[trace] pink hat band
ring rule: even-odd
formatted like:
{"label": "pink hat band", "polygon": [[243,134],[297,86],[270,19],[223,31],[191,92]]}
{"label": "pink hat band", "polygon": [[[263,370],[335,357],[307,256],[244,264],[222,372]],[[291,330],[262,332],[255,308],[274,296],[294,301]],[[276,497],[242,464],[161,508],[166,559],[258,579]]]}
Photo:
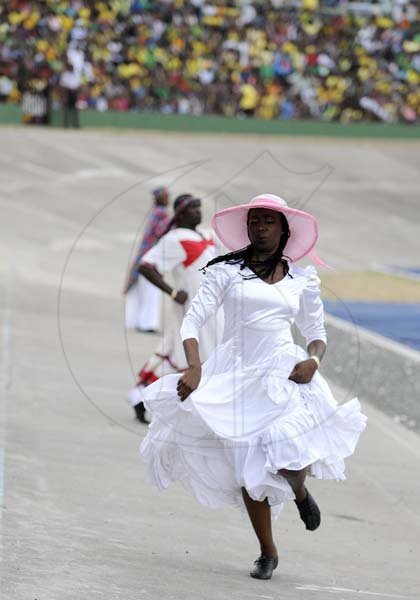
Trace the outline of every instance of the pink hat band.
{"label": "pink hat band", "polygon": [[324,266],[323,262],[319,259],[313,249],[318,238],[318,229],[316,219],[310,214],[300,210],[288,207],[286,201],[278,196],[271,194],[263,194],[253,198],[250,202],[219,211],[215,214],[212,220],[212,225],[220,241],[230,250],[234,251],[244,248],[250,244],[248,233],[247,219],[249,210],[256,208],[264,208],[283,213],[289,223],[290,236],[284,250],[284,255],[294,262],[311,253],[312,259],[320,265]]}

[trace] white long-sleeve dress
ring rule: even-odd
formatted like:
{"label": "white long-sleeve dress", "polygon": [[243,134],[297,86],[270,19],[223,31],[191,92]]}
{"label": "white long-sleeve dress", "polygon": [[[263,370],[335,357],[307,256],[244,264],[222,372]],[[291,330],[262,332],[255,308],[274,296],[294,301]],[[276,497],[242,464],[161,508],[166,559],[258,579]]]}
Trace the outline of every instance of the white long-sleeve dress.
{"label": "white long-sleeve dress", "polygon": [[320,281],[313,266],[302,268],[291,264],[289,275],[272,285],[252,276],[251,270],[234,264],[218,263],[208,268],[203,282],[184,319],[181,331],[182,339],[197,338],[205,322],[223,305],[225,320],[222,342],[204,363],[199,387],[182,403],[175,390],[180,375],[167,375],[144,390],[144,400],[153,420],[139,449],[146,463],[148,481],[162,489],[178,479],[202,504],[211,507],[230,505],[243,507],[241,487],[245,487],[252,499],[261,500],[267,497],[276,518],[285,501],[293,499],[294,494],[286,479],[277,472],[281,469],[299,470],[307,466],[309,474],[321,479],[344,480],[344,459],[353,453],[360,434],[365,427],[366,418],[361,412],[357,397],[339,406],[323,376],[317,371],[309,384],[298,384],[288,379],[295,364],[307,358],[307,351],[294,343],[291,328],[294,321],[309,344],[313,339],[326,341],[319,287]]}

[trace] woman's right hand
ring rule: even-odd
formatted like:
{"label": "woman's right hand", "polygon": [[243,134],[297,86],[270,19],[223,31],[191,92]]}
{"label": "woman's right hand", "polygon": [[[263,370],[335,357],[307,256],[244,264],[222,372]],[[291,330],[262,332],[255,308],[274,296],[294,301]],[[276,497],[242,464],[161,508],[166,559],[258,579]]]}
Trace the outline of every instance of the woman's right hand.
{"label": "woman's right hand", "polygon": [[176,295],[174,299],[175,302],[182,305],[186,302],[188,298],[188,294],[184,291],[183,290],[179,290]]}
{"label": "woman's right hand", "polygon": [[185,371],[179,380],[177,386],[177,392],[180,399],[182,401],[186,400],[191,393],[198,388],[201,378],[201,365],[190,367]]}

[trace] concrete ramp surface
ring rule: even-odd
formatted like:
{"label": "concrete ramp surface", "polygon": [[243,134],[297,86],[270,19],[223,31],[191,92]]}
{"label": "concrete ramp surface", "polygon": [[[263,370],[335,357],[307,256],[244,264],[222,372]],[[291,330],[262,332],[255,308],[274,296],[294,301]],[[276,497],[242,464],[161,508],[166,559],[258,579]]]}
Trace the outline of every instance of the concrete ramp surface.
{"label": "concrete ramp surface", "polygon": [[[389,418],[358,391],[370,383],[356,380],[350,394],[359,396],[369,421],[355,454],[347,463],[348,481],[341,483],[307,481],[321,508],[324,522],[317,532],[306,532],[294,505],[287,506],[274,527],[281,562],[270,582],[253,581],[247,574],[259,551],[246,516],[232,510],[204,510],[176,484],[163,495],[144,483],[144,469],[136,451],[146,429],[135,421],[125,396],[139,366],[156,344],[157,336],[124,332],[123,287],[126,271],[150,204],[150,190],[157,184],[170,184],[173,195],[189,190],[203,197],[207,224],[215,208],[246,201],[259,192],[274,192],[317,215],[321,233],[319,255],[339,272],[395,262],[409,268],[420,254],[418,189],[420,182],[418,171],[419,143],[413,142],[330,140],[134,133],[44,131],[36,129],[10,128],[2,130],[0,195],[1,217],[0,301],[1,305],[0,502],[1,593],[4,600],[139,600],[253,599],[294,600],[418,599],[420,542],[419,488],[420,437]],[[337,385],[337,399],[344,401],[350,390]],[[399,403],[398,395],[393,391],[392,402]]]}

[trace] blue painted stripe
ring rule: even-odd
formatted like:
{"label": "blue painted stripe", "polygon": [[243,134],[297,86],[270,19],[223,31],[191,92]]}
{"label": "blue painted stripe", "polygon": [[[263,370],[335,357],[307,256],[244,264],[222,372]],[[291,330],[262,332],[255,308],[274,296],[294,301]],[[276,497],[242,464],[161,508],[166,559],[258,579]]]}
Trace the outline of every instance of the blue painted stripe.
{"label": "blue painted stripe", "polygon": [[420,276],[420,267],[417,268],[413,267],[396,267],[398,270],[412,275],[416,275]]}
{"label": "blue painted stripe", "polygon": [[345,320],[356,324],[420,351],[420,303],[385,303],[350,301],[339,302],[327,300],[323,302],[326,312]]}

